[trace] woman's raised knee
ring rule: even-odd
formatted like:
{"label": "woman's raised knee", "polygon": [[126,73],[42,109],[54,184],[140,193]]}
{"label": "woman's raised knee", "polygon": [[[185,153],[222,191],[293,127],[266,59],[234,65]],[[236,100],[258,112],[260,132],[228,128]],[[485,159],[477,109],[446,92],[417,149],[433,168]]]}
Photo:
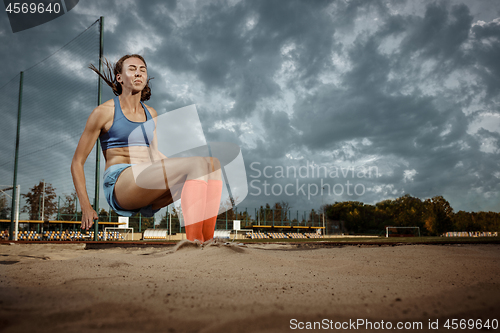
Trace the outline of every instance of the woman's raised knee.
{"label": "woman's raised knee", "polygon": [[213,168],[213,169],[211,170],[216,171],[221,169],[221,165],[219,159],[215,157],[212,157],[211,160]]}
{"label": "woman's raised knee", "polygon": [[195,178],[203,178],[205,181],[208,176],[209,170],[209,168],[206,159],[202,157],[194,157],[190,158],[192,159],[189,164],[191,171],[189,177],[190,178],[194,179]]}
{"label": "woman's raised knee", "polygon": [[209,165],[209,179],[216,180],[221,180],[221,167],[220,162],[217,158],[213,157],[207,157],[207,162]]}
{"label": "woman's raised knee", "polygon": [[208,165],[209,172],[213,172],[219,170],[221,168],[219,159],[215,157],[205,157],[206,161]]}

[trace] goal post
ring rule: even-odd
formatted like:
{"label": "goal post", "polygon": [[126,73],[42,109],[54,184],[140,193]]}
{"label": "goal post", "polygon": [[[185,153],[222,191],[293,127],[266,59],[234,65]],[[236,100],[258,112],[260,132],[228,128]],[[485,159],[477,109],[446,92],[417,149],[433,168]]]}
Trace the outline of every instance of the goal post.
{"label": "goal post", "polygon": [[420,237],[420,228],[416,226],[411,227],[391,226],[386,226],[386,238],[391,237]]}
{"label": "goal post", "polygon": [[108,230],[114,230],[120,233],[120,236],[124,230],[125,231],[125,235],[124,240],[128,240],[128,234],[131,233],[131,240],[134,240],[134,233],[133,228],[127,227],[105,227],[104,230],[104,234],[103,238],[105,242],[107,240],[107,236]]}
{"label": "goal post", "polygon": [[107,231],[110,230],[114,230],[120,233],[120,236],[122,231],[125,231],[125,238],[128,238],[128,234],[131,233],[131,240],[134,240],[134,232],[133,228],[129,226],[129,217],[118,216],[118,226],[114,227],[105,227],[104,230],[104,234],[103,238],[105,242],[107,239]]}

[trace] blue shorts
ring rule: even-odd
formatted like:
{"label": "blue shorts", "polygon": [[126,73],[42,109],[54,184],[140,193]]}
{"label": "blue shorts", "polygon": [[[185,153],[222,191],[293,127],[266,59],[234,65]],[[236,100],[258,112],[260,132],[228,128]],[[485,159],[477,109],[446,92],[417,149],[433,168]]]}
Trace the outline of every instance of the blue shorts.
{"label": "blue shorts", "polygon": [[152,205],[133,210],[125,210],[118,205],[115,198],[114,193],[114,189],[116,181],[122,172],[127,168],[132,166],[132,164],[115,164],[106,169],[104,173],[103,180],[104,178],[103,187],[105,196],[108,203],[111,208],[119,215],[123,216],[130,217],[140,212],[144,217],[151,217],[161,209],[152,210]]}

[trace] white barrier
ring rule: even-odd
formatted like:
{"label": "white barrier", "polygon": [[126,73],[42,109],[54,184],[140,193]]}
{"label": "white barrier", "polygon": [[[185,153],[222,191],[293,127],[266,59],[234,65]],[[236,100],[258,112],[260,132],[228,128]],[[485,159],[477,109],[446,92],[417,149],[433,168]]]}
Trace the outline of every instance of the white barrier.
{"label": "white barrier", "polygon": [[214,233],[213,238],[225,239],[229,239],[230,237],[231,230],[215,230]]}
{"label": "white barrier", "polygon": [[144,240],[149,239],[168,239],[168,229],[148,229],[144,232],[143,237]]}

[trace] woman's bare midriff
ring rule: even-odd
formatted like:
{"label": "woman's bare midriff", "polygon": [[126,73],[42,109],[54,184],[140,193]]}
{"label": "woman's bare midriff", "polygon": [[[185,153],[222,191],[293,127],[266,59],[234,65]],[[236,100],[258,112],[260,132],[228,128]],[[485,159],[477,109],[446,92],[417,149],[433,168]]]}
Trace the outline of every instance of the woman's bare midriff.
{"label": "woman's bare midriff", "polygon": [[139,164],[141,163],[152,162],[152,158],[156,160],[155,156],[150,156],[150,147],[138,146],[129,146],[131,147],[114,148],[110,148],[103,152],[106,161],[105,170],[112,165],[119,164]]}

